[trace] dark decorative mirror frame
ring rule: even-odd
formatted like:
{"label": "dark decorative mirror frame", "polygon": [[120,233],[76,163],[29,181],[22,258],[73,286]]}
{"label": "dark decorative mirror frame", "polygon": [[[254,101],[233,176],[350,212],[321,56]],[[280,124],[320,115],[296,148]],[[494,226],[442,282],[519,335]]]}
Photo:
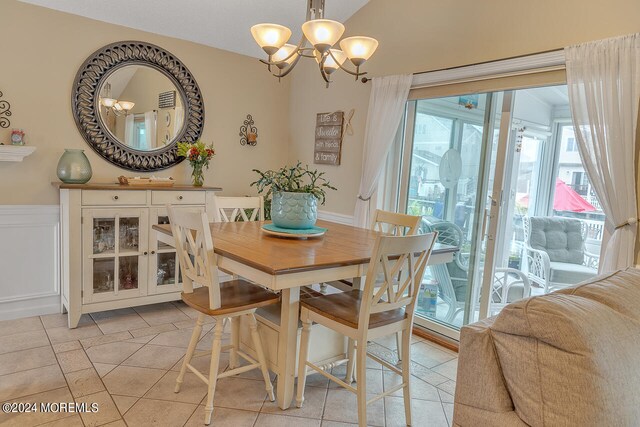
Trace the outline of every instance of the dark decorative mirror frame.
{"label": "dark decorative mirror frame", "polygon": [[[204,107],[202,95],[195,79],[185,65],[173,55],[160,47],[145,42],[133,41],[122,41],[105,46],[90,55],[80,68],[74,81],[72,96],[72,110],[77,127],[85,140],[99,155],[117,166],[134,171],[154,171],[170,168],[185,159],[177,155],[177,141],[186,142],[194,142],[200,138],[204,122]],[[183,128],[171,144],[153,151],[142,151],[126,146],[111,133],[101,119],[99,111],[99,92],[104,81],[116,70],[127,65],[146,65],[163,73],[175,84],[183,101],[185,116]]]}

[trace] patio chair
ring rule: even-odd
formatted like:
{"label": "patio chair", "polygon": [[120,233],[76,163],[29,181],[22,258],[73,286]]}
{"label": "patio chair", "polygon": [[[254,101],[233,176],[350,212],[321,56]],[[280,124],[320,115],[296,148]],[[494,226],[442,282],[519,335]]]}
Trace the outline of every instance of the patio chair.
{"label": "patio chair", "polygon": [[551,217],[524,217],[526,263],[524,263],[530,281],[544,288],[545,293],[581,282],[597,275],[597,269],[593,267],[598,263],[599,254],[588,252],[585,248],[586,235],[587,229],[583,221],[573,218]]}
{"label": "patio chair", "polygon": [[[454,253],[454,260],[448,263],[430,266],[432,276],[438,281],[440,288],[440,297],[449,306],[448,311],[444,318],[445,322],[452,323],[458,314],[464,310],[467,296],[469,261],[469,254],[463,251],[465,241],[462,229],[453,223],[435,219],[423,218],[422,230],[427,231],[438,231],[437,242],[446,245],[456,246],[459,250]],[[530,296],[530,281],[523,272],[510,268],[496,267],[494,274],[491,295],[491,311],[499,311],[505,304]]]}

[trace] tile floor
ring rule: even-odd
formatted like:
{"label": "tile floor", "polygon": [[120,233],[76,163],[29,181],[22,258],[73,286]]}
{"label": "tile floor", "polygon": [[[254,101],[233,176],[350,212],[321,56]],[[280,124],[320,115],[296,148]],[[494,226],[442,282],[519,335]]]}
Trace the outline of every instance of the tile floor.
{"label": "tile floor", "polygon": [[[194,325],[195,312],[180,301],[85,315],[76,329],[67,329],[67,315],[58,314],[0,322],[0,402],[85,402],[99,404],[99,412],[82,414],[48,413],[0,414],[0,426],[202,426],[206,386],[191,373],[187,374],[180,394],[173,393],[174,383]],[[357,422],[356,400],[354,395],[316,374],[308,377],[304,408],[283,411],[267,399],[259,371],[254,371],[219,380],[216,393],[213,426],[238,426],[347,427]],[[413,399],[414,426],[450,426],[452,417],[457,354],[415,336],[412,346]],[[405,426],[403,400],[399,392],[369,406],[369,424],[376,426]],[[399,377],[369,360],[367,386],[373,394],[397,385]],[[397,361],[394,336],[370,343],[369,350],[390,361]],[[208,323],[198,348],[210,349],[213,323]],[[192,363],[207,372],[208,357],[200,357]],[[333,370],[344,375],[344,365]],[[221,370],[226,368],[223,358]]]}

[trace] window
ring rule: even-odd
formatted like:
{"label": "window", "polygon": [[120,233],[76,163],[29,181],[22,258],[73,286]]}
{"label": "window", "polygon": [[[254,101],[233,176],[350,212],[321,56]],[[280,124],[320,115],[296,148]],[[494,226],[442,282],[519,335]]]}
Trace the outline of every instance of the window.
{"label": "window", "polygon": [[578,150],[576,141],[574,137],[569,137],[571,138],[567,138],[566,145],[566,151],[569,152],[577,152]]}

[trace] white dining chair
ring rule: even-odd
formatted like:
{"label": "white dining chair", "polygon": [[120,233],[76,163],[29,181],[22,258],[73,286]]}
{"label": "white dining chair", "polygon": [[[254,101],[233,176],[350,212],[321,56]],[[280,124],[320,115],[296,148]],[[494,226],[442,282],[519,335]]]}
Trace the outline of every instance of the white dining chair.
{"label": "white dining chair", "polygon": [[[214,208],[211,220],[215,222],[264,221],[264,200],[262,196],[249,197],[239,196],[214,196],[213,204]],[[240,336],[240,326],[237,318],[235,322],[230,319],[231,327],[231,338],[234,348],[239,346]],[[229,363],[231,368],[237,367],[238,359],[236,354],[233,349],[230,353],[230,359]],[[235,279],[238,277],[222,269],[222,278],[230,276]]]}
{"label": "white dining chair", "polygon": [[[416,216],[377,209],[373,216],[370,228],[375,231],[388,235],[398,236],[415,235],[418,231],[421,220],[421,216]],[[401,332],[396,335],[397,354],[400,360],[402,359]],[[348,340],[347,354],[350,360],[353,361],[354,347],[353,339]],[[352,361],[348,366],[346,380],[350,383],[352,380],[354,368]],[[338,287],[344,291],[348,291],[352,288],[346,288],[339,283],[332,283],[333,287]],[[375,280],[379,281],[379,277]]]}
{"label": "white dining chair", "polygon": [[393,212],[377,209],[374,214],[372,220],[371,229],[388,235],[399,236],[415,235],[418,231],[421,220],[421,216],[417,216]]}
{"label": "white dining chair", "polygon": [[[300,300],[302,328],[298,370],[297,406],[302,407],[304,400],[304,392],[308,367],[356,394],[359,427],[367,426],[367,405],[403,389],[406,423],[411,426],[411,397],[410,393],[411,371],[411,335],[418,293],[426,265],[435,240],[436,233],[413,236],[392,236],[380,235],[376,241],[369,266],[363,291],[355,289],[349,292],[331,294]],[[320,324],[346,336],[356,342],[357,388],[328,373],[308,360],[311,327],[312,323]],[[367,356],[402,377],[402,383],[367,401],[366,374],[366,360]],[[385,360],[367,352],[367,341],[394,334],[402,332],[402,347],[404,355],[400,369]],[[380,272],[384,278],[382,284],[375,282]]]}
{"label": "white dining chair", "polygon": [[264,221],[264,201],[262,196],[250,197],[239,197],[215,196],[213,204],[214,206],[213,215],[210,219],[214,222],[258,221]]}
{"label": "white dining chair", "polygon": [[[254,314],[257,308],[278,303],[278,295],[239,278],[220,284],[218,274],[213,239],[209,229],[207,216],[204,212],[196,213],[180,211],[167,206],[172,231],[183,277],[183,285],[182,300],[189,306],[199,312],[197,320],[176,383],[174,392],[179,393],[187,368],[208,385],[208,392],[205,407],[205,424],[210,425],[213,409],[213,402],[217,379],[223,378],[259,368],[262,372],[268,395],[272,402],[275,398],[261,341],[257,329],[257,322]],[[221,346],[225,319],[234,319],[234,323],[242,316],[248,321],[252,339],[257,355],[257,362],[233,344]],[[208,378],[191,364],[192,358],[207,354],[194,355],[201,334],[206,316],[214,316],[215,322],[209,374]],[[222,373],[218,373],[220,353],[226,350],[234,350],[235,354],[246,360],[250,364],[240,367],[234,367]],[[201,286],[194,289],[194,284]]]}
{"label": "white dining chair", "polygon": [[[417,216],[381,210],[377,209],[373,216],[371,229],[388,235],[401,236],[415,235],[418,231],[421,220],[421,216]],[[402,348],[401,344],[402,338],[401,331],[396,336],[397,353],[400,360],[402,359]],[[353,367],[349,372],[353,373]],[[348,350],[352,351],[350,345]]]}

